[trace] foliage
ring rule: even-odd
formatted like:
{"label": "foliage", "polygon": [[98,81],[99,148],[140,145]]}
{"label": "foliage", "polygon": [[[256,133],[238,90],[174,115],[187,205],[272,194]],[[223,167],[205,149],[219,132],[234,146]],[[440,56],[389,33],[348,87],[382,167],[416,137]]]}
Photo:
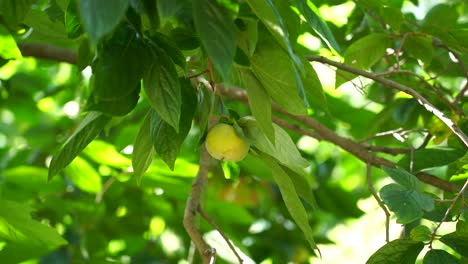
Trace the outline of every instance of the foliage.
{"label": "foliage", "polygon": [[[386,242],[382,231],[380,249],[359,258],[361,263],[457,263],[468,259],[467,205],[464,196],[468,183],[467,146],[468,8],[465,1],[371,0],[354,1],[334,0],[129,0],[107,1],[73,0],[0,0],[0,262],[5,263],[101,263],[106,262],[139,263],[184,263],[195,247],[201,252],[193,262],[208,261],[203,249],[207,242],[219,252],[218,263],[237,263],[234,252],[239,252],[245,263],[300,263],[318,261],[321,245],[334,243],[329,234],[334,227],[366,215],[359,203],[372,197],[375,209],[379,206],[405,228],[401,235]],[[208,159],[203,146],[207,130],[217,122],[229,123],[252,146],[245,159],[237,163]],[[225,235],[235,246],[223,252],[227,242],[215,234]],[[450,222],[457,224],[455,230],[438,229]],[[191,223],[186,212],[200,217]]]}

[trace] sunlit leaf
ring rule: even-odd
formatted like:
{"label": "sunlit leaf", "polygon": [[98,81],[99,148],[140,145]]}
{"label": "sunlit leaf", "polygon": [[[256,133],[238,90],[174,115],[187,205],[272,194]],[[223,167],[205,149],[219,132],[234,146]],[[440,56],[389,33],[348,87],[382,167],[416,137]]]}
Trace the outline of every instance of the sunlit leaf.
{"label": "sunlit leaf", "polygon": [[424,247],[424,242],[416,241],[408,239],[396,239],[386,244],[378,250],[367,260],[366,264],[393,264],[397,263],[402,264],[414,264],[418,255]]}
{"label": "sunlit leaf", "polygon": [[452,255],[447,252],[443,250],[437,249],[432,249],[426,253],[423,260],[423,264],[456,264],[460,263],[459,260]]}
{"label": "sunlit leaf", "polygon": [[21,59],[22,57],[21,53],[18,47],[17,46],[16,42],[6,28],[1,25],[0,26],[0,57],[7,60],[12,59]]}
{"label": "sunlit leaf", "polygon": [[19,263],[26,260],[39,257],[63,245],[67,244],[67,241],[57,234],[56,230],[32,219],[30,215],[33,209],[27,205],[3,199],[0,198],[0,239],[7,242],[0,252],[0,258],[4,264],[8,264]]}
{"label": "sunlit leaf", "polygon": [[15,27],[18,23],[22,22],[26,14],[30,11],[31,7],[32,0],[2,0],[0,3],[0,14],[9,27]]}
{"label": "sunlit leaf", "polygon": [[83,150],[83,154],[84,154],[89,158],[95,162],[99,164],[106,165],[114,167],[123,168],[130,166],[131,162],[129,158],[126,157],[117,151],[113,145],[107,142],[99,140],[94,140]]}
{"label": "sunlit leaf", "polygon": [[80,157],[77,157],[64,169],[65,173],[72,183],[82,190],[91,193],[97,193],[101,190],[102,186],[101,182],[101,178],[95,168],[90,165],[87,161]]}

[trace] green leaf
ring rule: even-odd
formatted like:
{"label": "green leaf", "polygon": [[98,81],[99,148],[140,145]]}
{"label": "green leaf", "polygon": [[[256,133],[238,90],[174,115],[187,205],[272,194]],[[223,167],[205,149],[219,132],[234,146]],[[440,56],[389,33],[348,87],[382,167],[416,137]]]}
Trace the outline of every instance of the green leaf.
{"label": "green leaf", "polygon": [[423,225],[420,225],[410,230],[410,238],[415,241],[422,241],[420,242],[428,241],[430,240],[432,236],[432,232],[428,227]]}
{"label": "green leaf", "polygon": [[197,105],[196,96],[193,88],[188,80],[182,80],[181,86],[183,94],[182,99],[182,111],[179,126],[179,132],[176,132],[174,128],[167,123],[160,117],[156,111],[152,111],[151,120],[151,132],[154,148],[161,158],[172,170],[174,169],[175,161],[179,153],[180,148],[190,129],[194,113]]}
{"label": "green leaf", "polygon": [[149,98],[152,106],[163,120],[174,128],[176,132],[179,130],[179,125],[181,109],[181,89],[174,63],[167,54],[157,48],[153,48],[153,53],[152,54],[154,62],[149,69],[143,79],[144,87],[145,91]]}
{"label": "green leaf", "polygon": [[432,249],[426,253],[423,260],[423,264],[460,264],[459,260],[452,255],[447,252],[443,250],[436,249]]}
{"label": "green leaf", "polygon": [[170,57],[175,64],[181,67],[184,71],[184,72],[187,70],[185,57],[181,51],[181,50],[177,48],[176,44],[170,39],[167,36],[157,32],[151,37],[152,41]]}
{"label": "green leaf", "polygon": [[102,131],[104,127],[109,121],[110,117],[104,115],[96,112],[90,112],[81,123],[77,130],[73,134],[65,143],[60,150],[52,159],[50,165],[48,178],[50,179],[57,174],[71,162],[91,141],[95,139],[98,134]]}
{"label": "green leaf", "polygon": [[0,240],[6,241],[6,245],[0,251],[0,258],[4,264],[15,264],[33,258],[37,258],[63,245],[67,245],[67,241],[60,236],[54,228],[49,227],[31,219],[32,208],[26,205],[0,198]]}
{"label": "green leaf", "polygon": [[[98,111],[109,115],[118,116],[123,116],[127,114],[133,110],[137,104],[139,99],[140,89],[140,84],[138,84],[135,89],[125,96],[105,99],[95,95],[97,94],[93,91],[87,101],[85,107],[85,111]],[[94,80],[94,77],[89,84],[93,87],[95,87],[93,80]]]}
{"label": "green leaf", "polygon": [[[420,171],[424,169],[433,168],[442,166],[447,165],[458,160],[466,154],[466,150],[459,149],[447,147],[433,147],[435,148],[430,148],[418,150],[414,151],[413,156],[413,171],[416,172]],[[408,154],[401,159],[398,163],[399,166],[409,169],[411,158],[412,157]]]}
{"label": "green leaf", "polygon": [[42,11],[35,9],[31,9],[27,15],[24,19],[24,23],[29,26],[33,28],[35,32],[39,32],[44,35],[50,38],[54,39],[67,40],[67,34],[66,29],[64,25],[61,21],[52,21],[48,15]]}
{"label": "green leaf", "polygon": [[62,191],[65,186],[64,181],[60,178],[55,178],[48,183],[48,170],[44,168],[32,166],[21,165],[16,167],[5,169],[3,172],[4,183],[9,184],[8,188],[16,187],[19,189],[32,192],[36,192],[40,191],[44,193],[49,192],[58,192]]}
{"label": "green leaf", "polygon": [[461,236],[465,236],[468,237],[468,223],[462,220],[458,220],[458,221],[456,225],[456,233]]}
{"label": "green leaf", "polygon": [[[83,31],[83,28],[78,15],[79,11],[78,10],[78,6],[74,3],[73,2],[68,5],[66,12],[65,19],[65,25],[67,33],[67,36],[72,39],[77,38],[82,35]],[[89,45],[89,43],[88,39],[86,39],[87,45]]]}
{"label": "green leaf", "polygon": [[410,56],[414,58],[422,61],[425,67],[429,66],[433,58],[434,54],[432,43],[432,37],[428,36],[408,36],[405,42],[403,47],[405,51],[407,51]]}
{"label": "green leaf", "polygon": [[258,123],[253,117],[243,117],[238,122],[240,126],[244,128],[245,134],[251,144],[261,151],[273,157],[282,164],[295,171],[299,168],[304,168],[308,166],[309,162],[303,158],[287,132],[277,125],[273,123],[275,139],[275,144],[273,145],[259,128]]}
{"label": "green leaf", "polygon": [[[361,69],[368,69],[381,59],[386,53],[386,49],[390,47],[391,43],[388,35],[380,33],[372,33],[356,41],[350,45],[347,49],[344,54],[344,63],[350,66],[355,67]],[[338,87],[342,84],[355,78],[355,75],[349,73],[342,70],[338,70],[336,76],[336,82],[335,86]]]}
{"label": "green leaf", "polygon": [[85,160],[78,156],[64,169],[64,171],[72,183],[76,186],[83,191],[96,194],[101,190],[102,186],[101,182],[101,178],[97,171]]}
{"label": "green leaf", "polygon": [[90,159],[99,164],[105,165],[118,168],[125,168],[131,165],[130,159],[119,153],[112,144],[101,140],[94,140],[83,150],[83,154],[84,154]]}
{"label": "green leaf", "polygon": [[298,195],[312,207],[315,208],[317,207],[317,203],[314,195],[313,188],[313,184],[311,180],[310,179],[310,175],[309,175],[305,173],[299,174],[285,166],[281,166],[286,173],[290,178],[293,183]]}
{"label": "green leaf", "polygon": [[17,24],[21,23],[26,15],[30,11],[32,0],[0,0],[0,16],[2,16],[3,20],[7,25],[9,27],[13,29],[15,28]]}
{"label": "green leaf", "polygon": [[305,62],[308,64],[305,67],[305,75],[302,80],[303,82],[306,95],[307,99],[310,104],[311,108],[315,110],[321,110],[319,111],[329,112],[327,100],[321,83],[315,70],[309,62]]}
{"label": "green leaf", "polygon": [[[291,64],[290,59],[284,50],[269,38],[260,41],[257,46],[256,51],[251,59],[252,69],[255,75],[272,99],[284,109],[291,113],[298,115],[306,114],[306,108],[304,105],[303,101],[296,91],[296,89],[295,67]],[[273,64],[271,58],[275,58]]]}
{"label": "green leaf", "polygon": [[382,199],[391,211],[395,212],[397,218],[397,222],[403,224],[407,224],[419,219],[424,215],[424,211],[430,211],[434,209],[434,203],[433,198],[429,195],[420,193],[414,190],[410,190],[406,189],[400,185],[394,184],[390,184],[383,187],[380,191],[380,195]]}
{"label": "green leaf", "polygon": [[398,32],[400,31],[400,29],[401,25],[405,22],[405,18],[400,8],[392,7],[393,6],[382,5],[379,10],[379,12],[382,17],[387,24],[394,30]]}
{"label": "green leaf", "polygon": [[367,260],[366,264],[414,264],[418,255],[424,247],[424,243],[408,239],[396,239],[386,244],[378,250]]}
{"label": "green leaf", "polygon": [[93,95],[103,101],[117,101],[122,100],[126,97],[131,94],[137,89],[141,79],[149,64],[151,57],[150,49],[140,38],[137,32],[131,29],[129,25],[121,24],[111,38],[103,43],[98,50],[98,57],[92,67],[94,79],[93,82]]}
{"label": "green leaf", "polygon": [[457,23],[458,17],[458,13],[456,9],[456,5],[442,4],[438,4],[431,8],[424,18],[422,23],[421,28],[423,32],[433,33],[439,31],[446,31],[455,27]]}
{"label": "green leaf", "polygon": [[203,85],[201,85],[198,90],[197,97],[198,102],[197,106],[197,110],[195,114],[195,117],[198,122],[197,122],[200,129],[200,137],[202,138],[204,135],[208,125],[208,122],[211,111],[212,102],[214,99],[214,95]]}
{"label": "green leaf", "polygon": [[468,236],[463,233],[462,233],[457,232],[459,231],[448,234],[447,234],[441,237],[440,240],[442,242],[449,246],[456,251],[456,252],[465,257],[468,258]]}
{"label": "green leaf", "polygon": [[272,171],[273,176],[279,188],[284,202],[290,214],[296,223],[304,234],[312,249],[318,249],[313,238],[313,232],[311,226],[310,228],[307,212],[304,207],[297,193],[293,183],[290,178],[282,168],[275,160],[270,157],[266,155],[261,155],[261,158],[268,164]]}
{"label": "green leaf", "polygon": [[22,55],[21,52],[18,47],[15,40],[4,26],[0,25],[0,57],[7,60],[16,59],[22,59]]}
{"label": "green leaf", "polygon": [[135,176],[138,184],[141,184],[141,179],[146,171],[149,167],[151,163],[155,153],[152,143],[151,130],[151,111],[149,111],[147,115],[146,115],[135,139],[133,152],[132,159],[132,165]]}
{"label": "green leaf", "polygon": [[[295,63],[291,66],[295,69],[294,65],[295,65],[302,71],[304,66],[298,56],[294,53],[292,44],[289,38],[289,33],[286,28],[285,24],[279,12],[271,0],[247,0],[247,2],[257,16],[262,22],[280,45],[282,47],[286,50],[290,60],[291,60]],[[256,50],[260,49],[258,46]]]}
{"label": "green leaf", "polygon": [[240,69],[240,73],[246,89],[249,100],[249,105],[252,113],[255,118],[260,129],[273,144],[275,144],[275,137],[274,130],[272,122],[272,111],[271,113],[272,106],[270,97],[262,85],[251,71],[247,69]]}
{"label": "green leaf", "polygon": [[239,44],[238,44],[241,49],[247,54],[251,56],[254,54],[256,47],[258,39],[258,19],[244,19],[246,20],[242,20],[242,24],[245,29],[239,32],[238,40]]}
{"label": "green leaf", "polygon": [[327,45],[330,49],[336,52],[341,52],[339,45],[335,39],[334,35],[321,16],[318,8],[314,5],[312,1],[304,0],[295,0],[296,6],[300,12],[305,18],[308,24]]}
{"label": "green leaf", "polygon": [[398,183],[411,190],[416,188],[417,183],[418,185],[419,180],[413,175],[402,169],[398,168],[391,168],[383,166],[382,169],[394,180]]}
{"label": "green leaf", "polygon": [[201,41],[212,61],[214,66],[221,74],[225,80],[228,79],[229,73],[232,66],[236,49],[237,38],[236,37],[236,29],[230,14],[214,0],[192,0],[193,10],[193,15],[195,26],[200,35]]}
{"label": "green leaf", "polygon": [[129,0],[115,0],[111,2],[106,1],[84,0],[78,1],[78,6],[82,23],[84,28],[88,34],[92,44],[95,45],[99,42],[101,38],[112,31],[123,18],[129,4]]}

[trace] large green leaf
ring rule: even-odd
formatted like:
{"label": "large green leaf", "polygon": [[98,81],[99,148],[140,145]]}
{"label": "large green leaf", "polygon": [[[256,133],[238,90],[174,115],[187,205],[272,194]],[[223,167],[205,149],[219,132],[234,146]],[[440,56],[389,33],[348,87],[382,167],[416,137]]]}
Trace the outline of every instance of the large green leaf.
{"label": "large green leaf", "polygon": [[0,0],[0,15],[3,19],[3,20],[10,28],[14,28],[18,24],[23,21],[23,20],[26,15],[30,10],[32,2],[32,0]]}
{"label": "large green leaf", "polygon": [[151,130],[151,110],[145,117],[137,135],[135,139],[132,158],[132,165],[135,176],[138,184],[140,184],[143,175],[150,165],[155,153],[154,148],[152,143]]}
{"label": "large green leaf", "polygon": [[405,156],[398,162],[398,165],[404,168],[409,169],[411,158],[413,162],[413,171],[417,172],[425,169],[438,167],[446,165],[456,161],[465,155],[466,151],[459,149],[447,147],[433,147],[435,148],[430,148],[418,150],[414,151],[413,158],[409,154]]}
{"label": "large green leaf", "polygon": [[121,24],[113,35],[111,39],[105,41],[99,49],[97,59],[93,64],[93,95],[103,101],[116,101],[121,100],[134,92],[137,88],[144,73],[149,65],[151,57],[150,49],[140,38],[137,32],[132,29],[126,24]]}
{"label": "large green leaf", "polygon": [[304,207],[298,195],[293,183],[288,175],[276,161],[267,155],[261,155],[261,158],[268,164],[272,171],[272,174],[279,188],[284,202],[290,214],[296,223],[304,234],[312,249],[316,249],[317,247],[314,240],[312,228],[310,227],[307,212]]}
{"label": "large green leaf", "polygon": [[56,230],[32,219],[30,215],[33,210],[27,205],[7,200],[0,199],[0,239],[6,242],[0,253],[0,259],[3,264],[15,264],[33,258],[39,257],[67,243],[57,232]]}
{"label": "large green leaf", "polygon": [[90,42],[96,45],[103,36],[111,32],[123,18],[127,9],[129,4],[129,0],[115,0],[111,2],[109,1],[81,0],[78,3],[81,20],[84,27],[89,36]]}
{"label": "large green leaf", "polygon": [[[123,116],[127,114],[133,110],[137,104],[139,99],[140,89],[141,84],[138,84],[135,89],[131,90],[130,93],[124,96],[104,99],[96,95],[95,91],[92,92],[86,103],[85,108],[86,111],[98,111],[109,115],[118,116]],[[94,78],[92,78],[90,83],[91,87],[95,87],[93,82]]]}
{"label": "large green leaf", "polygon": [[269,141],[265,134],[260,129],[256,120],[251,117],[244,117],[239,120],[239,125],[244,128],[244,131],[246,136],[252,145],[261,151],[273,157],[282,164],[299,173],[300,169],[308,166],[309,162],[302,157],[299,151],[287,132],[277,125],[273,125],[275,132],[274,131],[275,139],[275,144]]}
{"label": "large green leaf", "polygon": [[[386,53],[386,49],[389,48],[391,43],[388,35],[380,33],[372,33],[356,41],[349,46],[346,50],[344,54],[344,63],[351,66],[361,69],[368,69],[381,59]],[[338,70],[336,74],[336,82],[335,86],[338,87],[342,84],[355,78],[355,75],[346,72],[342,70]]]}
{"label": "large green leaf", "polygon": [[9,32],[8,31],[4,26],[0,25],[0,57],[7,60],[14,59],[21,59],[22,57],[21,53],[19,49],[16,44],[16,42]]}
{"label": "large green leaf", "polygon": [[327,100],[322,85],[318,77],[317,73],[310,63],[306,62],[305,69],[305,75],[302,80],[304,85],[304,89],[306,94],[307,99],[312,109],[325,112],[329,112]]}
{"label": "large green leaf", "polygon": [[26,191],[35,192],[39,191],[43,193],[52,192],[59,192],[63,189],[65,185],[63,179],[58,177],[55,178],[48,182],[48,170],[45,168],[32,166],[22,165],[15,167],[6,169],[2,172],[3,176],[4,182],[10,186],[7,187],[12,189],[17,188]]}
{"label": "large green leaf", "polygon": [[181,80],[182,94],[182,109],[178,132],[171,126],[162,119],[156,111],[152,111],[151,120],[151,132],[154,148],[161,158],[172,170],[174,169],[175,161],[179,153],[181,145],[186,137],[191,127],[192,119],[196,110],[197,102],[196,95],[193,88],[190,83],[190,81],[183,79],[185,80]]}
{"label": "large green leaf", "polygon": [[444,243],[466,258],[468,258],[468,234],[463,232],[459,232],[459,229],[455,232],[444,235],[440,238],[440,241]]}
{"label": "large green leaf", "polygon": [[272,117],[271,108],[272,106],[270,97],[262,85],[251,71],[247,69],[241,69],[240,73],[246,89],[249,100],[249,105],[252,113],[256,120],[258,125],[261,130],[274,145],[275,143],[275,139],[274,130],[272,122]]}
{"label": "large green leaf", "polygon": [[90,112],[81,123],[77,130],[73,134],[65,143],[60,150],[52,159],[50,165],[48,178],[50,179],[57,174],[71,162],[91,141],[95,139],[98,134],[102,131],[104,127],[109,121],[111,118],[100,113],[94,112]]}
{"label": "large green leaf", "polygon": [[459,260],[452,255],[447,252],[443,250],[436,249],[432,249],[426,253],[423,260],[423,264],[456,264],[460,263]]}
{"label": "large green leaf", "polygon": [[428,36],[408,36],[404,44],[404,50],[406,50],[410,56],[414,58],[422,61],[425,67],[429,66],[433,58],[434,54],[432,43],[432,38]]}
{"label": "large green leaf", "polygon": [[394,184],[390,184],[383,187],[380,191],[380,195],[382,199],[391,211],[395,212],[397,218],[397,222],[403,224],[407,224],[419,219],[423,216],[425,211],[430,211],[434,209],[434,203],[433,198],[429,195],[418,192],[415,190],[409,190],[400,185]]}
{"label": "large green leaf", "polygon": [[[296,71],[294,67],[291,63],[290,59],[286,52],[270,38],[266,38],[261,40],[258,44],[255,52],[251,59],[252,69],[255,75],[272,99],[288,112],[299,115],[306,114],[306,108],[302,99],[297,92],[297,88]],[[274,58],[274,63],[272,63],[272,58]]]}
{"label": "large green leaf", "polygon": [[393,168],[385,167],[385,166],[381,168],[394,180],[401,185],[411,190],[416,188],[419,181],[415,176],[402,169],[398,168]]}
{"label": "large green leaf", "polygon": [[97,193],[101,190],[102,186],[101,182],[101,178],[95,168],[90,165],[87,161],[82,158],[78,156],[64,169],[64,171],[71,182],[83,191],[91,193]]}
{"label": "large green leaf", "polygon": [[45,36],[51,39],[60,39],[64,40],[67,38],[67,34],[66,29],[64,25],[61,21],[57,20],[58,21],[52,21],[49,16],[45,13],[39,10],[35,9],[31,9],[27,15],[24,19],[24,23],[34,29],[34,32],[38,33],[39,32]]}
{"label": "large green leaf", "polygon": [[378,250],[367,260],[366,264],[414,264],[418,255],[424,247],[424,242],[416,241],[408,239],[396,239],[386,244]]}
{"label": "large green leaf", "polygon": [[185,71],[186,71],[186,63],[184,54],[181,51],[173,41],[165,35],[160,33],[154,33],[156,34],[152,35],[151,40],[170,57],[175,64],[179,66]]}
{"label": "large green leaf", "polygon": [[305,18],[310,27],[311,27],[328,46],[332,50],[337,51],[335,52],[340,52],[340,48],[332,32],[323,19],[320,14],[318,8],[314,5],[312,1],[304,0],[295,0],[296,6],[301,13]]}
{"label": "large green leaf", "polygon": [[170,57],[164,52],[156,47],[152,48],[153,63],[144,77],[144,89],[150,100],[152,106],[163,120],[174,128],[176,132],[179,130],[179,125],[182,101],[181,100],[181,89],[175,66]]}
{"label": "large green leaf", "polygon": [[237,44],[236,29],[230,14],[215,0],[193,0],[193,15],[195,26],[200,35],[201,42],[202,42],[216,69],[220,72],[224,79],[228,78],[230,70],[232,66]]}

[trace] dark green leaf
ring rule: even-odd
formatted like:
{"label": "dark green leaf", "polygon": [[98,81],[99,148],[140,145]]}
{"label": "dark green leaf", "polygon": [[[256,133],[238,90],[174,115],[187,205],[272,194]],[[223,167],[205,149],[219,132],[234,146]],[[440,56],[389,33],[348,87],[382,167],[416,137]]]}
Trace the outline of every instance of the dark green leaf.
{"label": "dark green leaf", "polygon": [[428,36],[408,36],[404,44],[404,50],[406,50],[410,56],[414,58],[422,61],[425,67],[429,66],[431,62],[434,55],[434,52],[432,44],[432,38]]}
{"label": "dark green leaf", "polygon": [[90,165],[87,161],[82,158],[78,156],[64,169],[64,171],[71,182],[83,191],[96,194],[101,190],[102,186],[101,182],[101,178],[95,168]]}
{"label": "dark green leaf", "polygon": [[309,25],[319,36],[328,46],[331,49],[337,52],[341,52],[339,45],[335,39],[334,35],[321,16],[318,8],[314,5],[312,1],[302,0],[295,0],[296,5],[299,10],[306,20]]}
{"label": "dark green leaf", "polygon": [[313,189],[313,183],[312,183],[310,175],[306,174],[307,173],[300,174],[284,166],[281,166],[282,168],[290,178],[293,183],[298,195],[311,206],[311,207],[316,208],[317,204],[314,194]]}
{"label": "dark green leaf", "polygon": [[[138,84],[135,89],[132,90],[131,93],[121,97],[110,98],[106,99],[96,96],[96,93],[93,92],[87,102],[85,109],[87,111],[98,111],[109,115],[122,116],[127,114],[134,109],[139,100],[140,88],[140,84]],[[94,84],[92,80],[90,85],[94,87]]]}
{"label": "dark green leaf", "polygon": [[385,204],[389,207],[388,208],[396,214],[398,223],[405,224],[410,223],[420,218],[424,215],[424,211],[430,211],[434,209],[434,202],[431,196],[424,194],[418,192],[414,190],[409,190],[399,185],[395,184],[390,184],[383,187],[380,191],[380,195]]}
{"label": "dark green leaf", "polygon": [[160,33],[156,33],[152,36],[152,40],[153,40],[155,45],[156,45],[166,53],[172,60],[175,64],[181,67],[184,71],[184,72],[187,70],[185,57],[181,51],[181,50],[177,48],[176,44],[170,39],[166,36]]}
{"label": "dark green leaf", "polygon": [[[458,160],[460,158],[466,153],[466,150],[457,149],[448,147],[433,147],[435,148],[430,148],[418,150],[413,153],[413,171],[416,172],[425,169],[437,167],[447,165]],[[398,165],[402,167],[409,169],[410,163],[411,158],[409,154],[399,160]]]}
{"label": "dark green leaf", "polygon": [[252,113],[255,118],[260,129],[273,144],[275,144],[275,137],[274,130],[272,122],[271,109],[272,106],[270,97],[262,85],[251,71],[247,69],[241,69],[240,73],[246,89],[249,100],[249,105]]}
{"label": "dark green leaf", "polygon": [[198,102],[196,114],[195,116],[198,121],[198,124],[200,128],[200,137],[203,137],[207,128],[208,124],[208,121],[211,110],[212,102],[214,100],[214,96],[208,90],[204,85],[201,85],[198,90],[197,96]]}
{"label": "dark green leaf", "polygon": [[405,21],[404,15],[403,14],[400,9],[400,7],[396,8],[391,6],[383,5],[380,8],[379,12],[382,17],[387,24],[394,30],[398,32],[399,31],[401,26]]}
{"label": "dark green leaf", "polygon": [[24,18],[31,8],[32,0],[0,0],[0,15],[8,26],[13,29],[18,24],[23,21]]}
{"label": "dark green leaf", "polygon": [[[351,66],[361,69],[368,69],[381,59],[386,53],[386,49],[390,47],[390,40],[388,35],[379,33],[372,33],[356,41],[350,45],[347,49],[344,54],[344,63]],[[336,75],[336,87],[338,87],[342,84],[355,78],[355,75],[339,70]]]}
{"label": "dark green leaf", "polygon": [[174,63],[167,54],[157,48],[153,48],[153,63],[143,79],[145,91],[149,98],[152,106],[163,120],[170,125],[177,131],[179,130],[179,124],[181,109],[181,89]]}
{"label": "dark green leaf", "polygon": [[313,238],[313,232],[309,224],[309,221],[307,213],[295,189],[294,184],[286,173],[278,163],[273,159],[267,155],[261,155],[261,158],[268,164],[272,171],[273,176],[279,188],[284,202],[290,214],[296,223],[304,234],[310,245],[312,249],[316,249],[317,247]]}
{"label": "dark green leaf", "polygon": [[135,31],[125,24],[121,24],[110,40],[105,41],[98,51],[98,58],[93,65],[94,85],[93,90],[94,96],[102,100],[121,100],[125,97],[133,93],[138,86],[143,75],[149,65],[151,57],[150,49],[143,42]]}
{"label": "dark green leaf", "polygon": [[50,164],[49,173],[48,177],[50,181],[50,179],[57,174],[64,168],[73,161],[74,158],[102,131],[104,127],[111,118],[105,115],[91,111],[81,123],[77,130],[73,134],[65,143],[57,154],[53,158]]}
{"label": "dark green leaf", "polygon": [[124,16],[129,4],[129,0],[115,0],[111,2],[106,1],[84,0],[78,1],[78,6],[82,23],[87,33],[92,44],[95,45],[99,42],[102,37],[109,33],[114,29]]}
{"label": "dark green leaf", "polygon": [[423,264],[460,264],[459,260],[454,257],[454,256],[443,250],[433,249],[432,249],[426,253],[423,260]]}
{"label": "dark green leaf", "polygon": [[382,169],[394,180],[408,189],[415,189],[416,186],[419,181],[415,176],[402,169],[398,168],[391,168],[383,166]]}
{"label": "dark green leaf", "polygon": [[17,46],[16,42],[7,29],[0,24],[0,57],[7,60],[14,59],[21,59],[22,57],[21,53],[18,47]]}
{"label": "dark green leaf", "polygon": [[170,31],[169,36],[176,44],[180,49],[185,50],[192,50],[198,48],[200,45],[200,41],[198,37],[194,31],[191,31],[187,29],[178,27]]}
{"label": "dark green leaf", "polygon": [[418,255],[424,247],[424,243],[422,242],[406,239],[396,239],[386,244],[378,250],[367,260],[366,264],[414,264]]}
{"label": "dark green leaf", "polygon": [[214,0],[193,0],[193,16],[196,27],[200,35],[201,40],[211,59],[216,69],[220,72],[224,79],[228,79],[229,73],[232,66],[235,53],[237,40],[236,35],[236,28],[229,13]]}
{"label": "dark green leaf", "polygon": [[7,242],[0,252],[0,258],[4,264],[15,264],[30,259],[39,257],[67,243],[60,235],[58,235],[56,230],[32,219],[30,215],[33,210],[29,206],[0,198],[0,239]]}
{"label": "dark green leaf", "polygon": [[151,122],[151,132],[154,148],[161,158],[172,170],[174,169],[175,161],[179,153],[181,145],[182,144],[190,129],[194,113],[197,105],[196,96],[193,88],[188,80],[182,80],[181,86],[182,88],[182,109],[179,127],[179,132],[177,133],[174,128],[167,123],[160,117],[156,111],[152,111]]}
{"label": "dark green leaf", "polygon": [[94,55],[94,53],[91,48],[87,39],[83,39],[80,44],[78,51],[77,64],[77,66],[80,71],[85,69],[87,66],[91,65]]}
{"label": "dark green leaf", "polygon": [[[82,24],[80,23],[80,19],[78,15],[79,11],[78,10],[78,6],[73,2],[71,2],[68,6],[66,13],[65,20],[65,25],[68,37],[73,39],[74,38],[78,38],[83,32]],[[89,45],[89,43],[86,44]]]}
{"label": "dark green leaf", "polygon": [[457,22],[458,17],[458,13],[455,5],[443,4],[438,4],[431,8],[424,18],[422,25],[422,30],[429,33],[440,31],[446,31],[455,27]]}
{"label": "dark green leaf", "polygon": [[468,236],[463,233],[459,233],[458,231],[442,236],[439,240],[449,246],[457,252],[463,256],[468,258]]}
{"label": "dark green leaf", "polygon": [[150,165],[154,156],[155,151],[153,147],[151,135],[151,111],[149,111],[144,120],[135,139],[133,152],[132,159],[132,165],[135,176],[138,184],[141,184],[141,179],[143,175]]}
{"label": "dark green leaf", "polygon": [[[288,112],[299,115],[306,113],[306,108],[304,105],[303,101],[297,92],[296,84],[295,71],[294,65],[292,65],[290,59],[284,50],[269,38],[267,38],[258,43],[255,54],[252,56],[251,61],[253,71],[255,75],[272,99]],[[275,58],[273,64],[271,58]]]}
{"label": "dark green leaf", "polygon": [[35,9],[31,9],[25,17],[24,19],[24,23],[29,26],[33,28],[36,33],[40,33],[50,38],[55,39],[60,39],[64,40],[67,39],[67,34],[66,29],[64,25],[61,21],[52,21],[44,12]]}

